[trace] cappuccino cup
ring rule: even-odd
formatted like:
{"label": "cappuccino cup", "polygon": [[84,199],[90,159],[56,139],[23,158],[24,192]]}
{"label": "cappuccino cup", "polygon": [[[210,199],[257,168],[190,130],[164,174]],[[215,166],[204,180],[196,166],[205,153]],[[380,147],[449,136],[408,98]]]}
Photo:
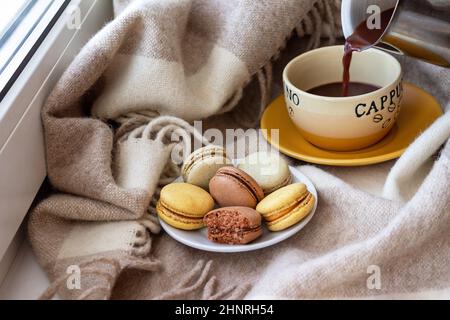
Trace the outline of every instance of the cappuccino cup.
{"label": "cappuccino cup", "polygon": [[329,46],[307,52],[295,58],[288,63],[283,72],[283,82],[286,107],[290,117],[302,136],[311,143],[320,148],[336,151],[349,151],[361,149],[374,144],[382,139],[394,126],[400,111],[403,92],[401,67],[399,63],[394,57],[383,51],[376,49],[371,49],[354,53],[350,69],[350,81],[375,86],[375,90],[367,93],[352,96],[338,97],[313,94],[308,92],[313,89],[331,83],[342,83],[343,70],[342,59],[344,46]]}

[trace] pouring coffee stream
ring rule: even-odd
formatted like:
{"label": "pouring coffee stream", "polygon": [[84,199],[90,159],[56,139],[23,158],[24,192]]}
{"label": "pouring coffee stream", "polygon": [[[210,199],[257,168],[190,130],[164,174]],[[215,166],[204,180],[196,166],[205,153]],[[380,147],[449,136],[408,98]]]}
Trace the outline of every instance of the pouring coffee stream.
{"label": "pouring coffee stream", "polygon": [[392,17],[394,12],[394,8],[381,12],[380,17],[380,24],[374,28],[371,29],[367,21],[362,22],[356,27],[354,31],[346,40],[344,48],[344,53],[342,61],[343,65],[342,97],[345,97],[349,95],[350,71],[352,56],[354,51],[361,51],[370,47],[380,39],[386,30]]}
{"label": "pouring coffee stream", "polygon": [[[344,74],[343,79],[343,97],[348,95],[348,84],[350,80],[350,66],[353,52],[375,47],[393,54],[409,56],[433,64],[443,67],[450,68],[450,4],[444,5],[436,5],[435,1],[417,0],[342,0],[341,12],[343,33],[346,38],[345,52],[343,59]],[[379,26],[369,19],[379,17]]]}

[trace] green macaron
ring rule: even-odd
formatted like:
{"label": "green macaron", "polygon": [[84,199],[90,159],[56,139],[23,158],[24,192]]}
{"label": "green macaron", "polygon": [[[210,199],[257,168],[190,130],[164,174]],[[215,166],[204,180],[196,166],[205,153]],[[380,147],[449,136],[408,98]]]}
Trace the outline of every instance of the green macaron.
{"label": "green macaron", "polygon": [[279,154],[272,152],[261,151],[248,155],[238,166],[238,168],[250,175],[259,185],[263,190],[266,195],[271,193],[278,189],[290,184],[292,180],[291,174],[287,163]]}

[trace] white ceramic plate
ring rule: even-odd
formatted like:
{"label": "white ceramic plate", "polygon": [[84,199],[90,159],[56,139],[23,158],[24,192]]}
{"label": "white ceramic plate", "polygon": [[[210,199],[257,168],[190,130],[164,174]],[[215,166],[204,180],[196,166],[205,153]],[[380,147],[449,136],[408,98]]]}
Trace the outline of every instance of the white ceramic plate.
{"label": "white ceramic plate", "polygon": [[305,184],[310,192],[313,194],[316,200],[313,208],[310,214],[297,224],[285,230],[277,232],[272,232],[268,231],[263,221],[263,233],[257,240],[245,245],[235,245],[221,244],[210,241],[207,237],[207,228],[203,228],[199,230],[191,231],[187,231],[174,228],[160,219],[159,220],[162,227],[172,238],[188,246],[206,251],[227,253],[251,251],[274,245],[292,236],[302,229],[312,218],[317,208],[318,198],[317,192],[312,182],[305,176],[293,167],[289,167],[293,178],[293,183],[301,182]]}

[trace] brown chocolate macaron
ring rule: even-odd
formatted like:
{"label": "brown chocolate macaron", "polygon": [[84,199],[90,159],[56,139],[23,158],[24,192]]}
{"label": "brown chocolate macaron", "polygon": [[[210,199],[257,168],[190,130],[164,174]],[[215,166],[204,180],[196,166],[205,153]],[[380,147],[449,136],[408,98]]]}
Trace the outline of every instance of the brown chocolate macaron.
{"label": "brown chocolate macaron", "polygon": [[221,208],[208,212],[204,217],[204,223],[208,228],[208,238],[212,241],[219,243],[230,244],[245,244],[250,242],[261,236],[262,232],[261,223],[261,215],[255,210],[251,208],[235,206]]}
{"label": "brown chocolate macaron", "polygon": [[242,170],[232,167],[223,167],[218,170],[215,175],[210,181],[209,186],[209,191],[212,196],[221,207],[236,206],[241,206],[255,208],[259,201],[261,201],[264,197],[264,193],[262,189],[254,179]]}

